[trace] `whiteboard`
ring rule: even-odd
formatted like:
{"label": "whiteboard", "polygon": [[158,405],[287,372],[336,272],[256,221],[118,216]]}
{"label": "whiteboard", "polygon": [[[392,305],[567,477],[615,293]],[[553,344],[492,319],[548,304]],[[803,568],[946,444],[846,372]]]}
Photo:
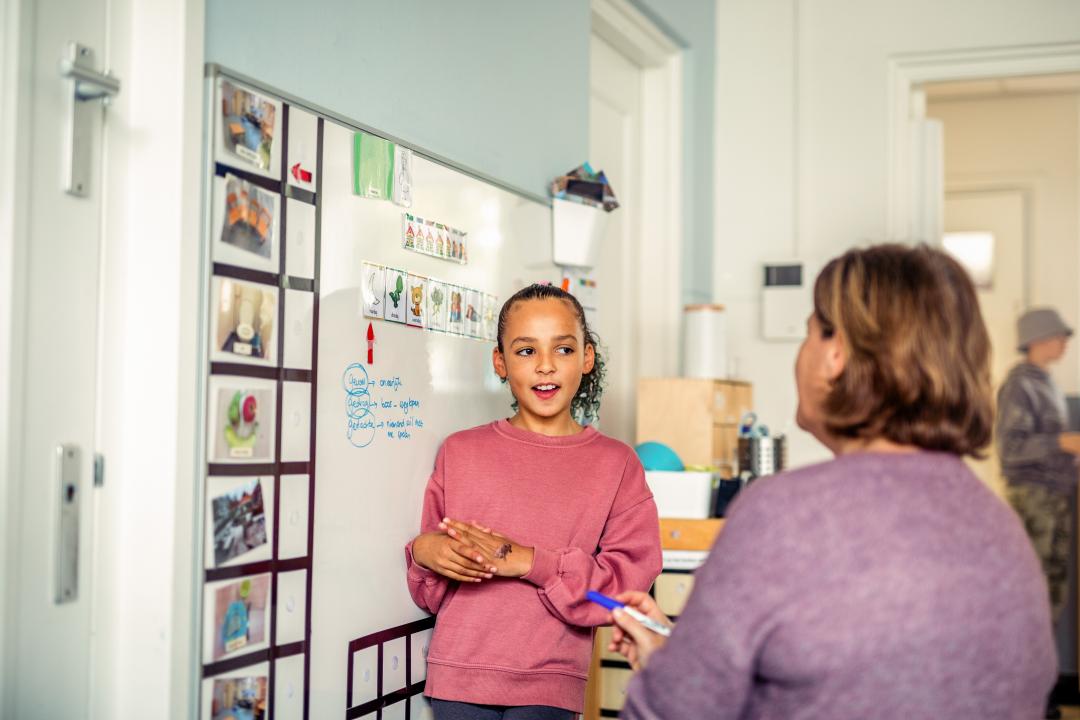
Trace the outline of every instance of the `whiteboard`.
{"label": "whiteboard", "polygon": [[[315,516],[311,650],[312,717],[332,717],[345,706],[346,645],[350,640],[421,618],[426,615],[414,605],[407,590],[403,547],[418,532],[423,492],[440,443],[452,432],[511,415],[511,396],[491,369],[493,344],[363,317],[361,290],[364,261],[374,262],[496,295],[501,301],[530,281],[558,279],[556,267],[537,260],[550,245],[550,208],[421,157],[413,159],[413,213],[468,232],[469,263],[462,265],[402,249],[402,208],[386,202],[358,198],[352,194],[352,128],[328,122],[324,135],[319,317]],[[400,430],[377,429],[369,446],[359,447],[348,437],[349,413],[346,374],[367,373],[377,421],[412,419],[423,423]],[[374,364],[368,367],[366,334],[370,321],[375,333]]]}
{"label": "whiteboard", "polygon": [[[441,442],[452,432],[511,415],[512,396],[491,369],[492,342],[365,316],[362,286],[373,264],[478,292],[465,297],[477,303],[488,297],[494,313],[509,295],[531,282],[559,280],[559,270],[551,263],[551,206],[440,162],[413,148],[411,208],[353,194],[355,122],[216,66],[210,66],[204,280],[205,411],[199,536],[205,538],[199,579],[202,717],[213,717],[239,694],[250,693],[271,706],[274,718],[424,717],[430,712],[420,693],[430,621],[408,594],[403,547],[418,532],[423,492]],[[269,603],[259,598],[259,634],[237,650],[222,654],[222,602],[243,597],[239,583],[270,577]],[[458,262],[403,248],[403,212],[466,232],[467,262]],[[368,326],[375,335],[369,363]],[[237,433],[255,431],[246,445]]]}

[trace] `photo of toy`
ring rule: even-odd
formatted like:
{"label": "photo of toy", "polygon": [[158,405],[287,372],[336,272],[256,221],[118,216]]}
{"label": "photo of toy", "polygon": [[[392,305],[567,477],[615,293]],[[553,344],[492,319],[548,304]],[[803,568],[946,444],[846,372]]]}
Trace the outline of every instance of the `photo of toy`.
{"label": "photo of toy", "polygon": [[266,611],[268,603],[270,576],[265,574],[248,578],[221,586],[215,591],[215,634],[212,658],[216,660],[250,645],[263,642],[266,635]]}
{"label": "photo of toy", "polygon": [[211,720],[262,720],[268,715],[267,676],[256,676],[254,677],[233,677],[214,679],[211,706]]}
{"label": "photo of toy", "polygon": [[223,82],[221,88],[221,107],[225,148],[244,160],[264,170],[270,168],[277,104],[248,91],[242,90],[227,82]]}
{"label": "photo of toy", "polygon": [[217,315],[217,349],[224,353],[265,361],[271,361],[274,348],[274,326],[276,318],[277,297],[275,288],[226,278],[214,278],[215,283],[219,283]]}
{"label": "photo of toy", "polygon": [[211,437],[211,462],[222,463],[253,462],[269,462],[273,460],[274,414],[276,409],[275,394],[272,389],[262,387],[263,381],[236,378],[235,382],[217,384],[212,392],[214,412]]}
{"label": "photo of toy", "polygon": [[215,566],[219,566],[223,563],[267,543],[267,536],[262,484],[258,478],[234,488],[223,495],[212,499],[212,508]]}
{"label": "photo of toy", "polygon": [[257,417],[258,404],[253,394],[238,391],[234,395],[228,409],[228,423],[224,429],[225,439],[232,457],[250,457],[257,439],[258,424]]}
{"label": "photo of toy", "polygon": [[271,258],[273,222],[277,200],[273,194],[228,173],[225,180],[225,215],[221,238],[224,242],[265,258]]}

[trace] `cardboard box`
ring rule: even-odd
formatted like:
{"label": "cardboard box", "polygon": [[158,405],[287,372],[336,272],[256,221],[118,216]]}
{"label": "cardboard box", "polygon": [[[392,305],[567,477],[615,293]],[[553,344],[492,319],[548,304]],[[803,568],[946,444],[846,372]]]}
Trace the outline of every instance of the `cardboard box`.
{"label": "cardboard box", "polygon": [[636,443],[652,441],[664,443],[673,449],[685,465],[719,466],[734,473],[737,451],[737,436],[738,424],[744,414],[753,408],[752,386],[746,382],[685,378],[645,378],[638,381],[637,426]]}

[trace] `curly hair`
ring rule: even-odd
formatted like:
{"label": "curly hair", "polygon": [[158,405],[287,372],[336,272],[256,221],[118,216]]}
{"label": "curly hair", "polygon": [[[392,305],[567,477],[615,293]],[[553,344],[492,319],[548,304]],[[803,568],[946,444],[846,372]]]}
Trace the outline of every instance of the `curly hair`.
{"label": "curly hair", "polygon": [[[509,314],[516,303],[532,300],[557,299],[568,303],[576,316],[581,327],[585,345],[592,345],[594,352],[594,362],[593,369],[582,376],[581,383],[571,403],[571,414],[577,422],[586,425],[598,420],[606,368],[600,350],[599,338],[588,325],[584,310],[576,297],[560,288],[551,285],[533,284],[520,290],[508,299],[501,308],[498,319],[497,331],[499,353],[503,353],[503,338]],[[512,404],[514,411],[519,410],[516,398]],[[501,382],[506,383],[508,378],[503,377]]]}

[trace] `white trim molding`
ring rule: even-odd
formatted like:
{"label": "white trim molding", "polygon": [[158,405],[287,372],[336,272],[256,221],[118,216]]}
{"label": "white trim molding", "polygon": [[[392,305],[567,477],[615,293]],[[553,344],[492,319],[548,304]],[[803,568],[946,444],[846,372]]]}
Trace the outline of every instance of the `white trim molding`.
{"label": "white trim molding", "polygon": [[[15,180],[25,177],[30,163],[28,135],[31,127],[30,99],[31,44],[22,38],[32,37],[34,7],[28,0],[0,0],[0,578],[14,578],[18,554],[18,523],[16,519],[20,486],[16,479],[21,477],[22,445],[13,434],[19,424],[15,415],[23,405],[23,354],[20,349],[25,330],[25,299],[26,253],[20,239],[25,237],[28,200],[27,183]],[[17,674],[9,670],[16,663],[15,644],[8,639],[16,618],[16,582],[0,583],[0,717],[14,717]]]}
{"label": "white trim molding", "polygon": [[[637,375],[642,376],[667,376],[678,374],[682,293],[684,129],[684,84],[682,48],[627,0],[591,0],[592,35],[606,42],[642,69],[640,174],[654,191],[643,191],[638,199],[641,243],[637,250],[635,273],[639,279],[647,278],[654,289],[652,302],[645,302],[639,297],[633,301],[639,322],[635,348]],[[662,238],[659,243],[649,239]]]}
{"label": "white trim molding", "polygon": [[680,51],[679,47],[639,10],[626,0],[591,0],[591,24],[592,32],[643,68],[653,68],[666,65]]}
{"label": "white trim molding", "polygon": [[890,59],[888,65],[888,148],[889,158],[887,212],[887,239],[901,241],[912,240],[920,223],[915,220],[923,215],[916,206],[919,193],[913,178],[916,161],[913,157],[912,122],[922,120],[926,106],[916,96],[921,84],[935,82],[1075,72],[1080,71],[1080,42],[1036,45],[981,48],[965,50],[899,55]]}

